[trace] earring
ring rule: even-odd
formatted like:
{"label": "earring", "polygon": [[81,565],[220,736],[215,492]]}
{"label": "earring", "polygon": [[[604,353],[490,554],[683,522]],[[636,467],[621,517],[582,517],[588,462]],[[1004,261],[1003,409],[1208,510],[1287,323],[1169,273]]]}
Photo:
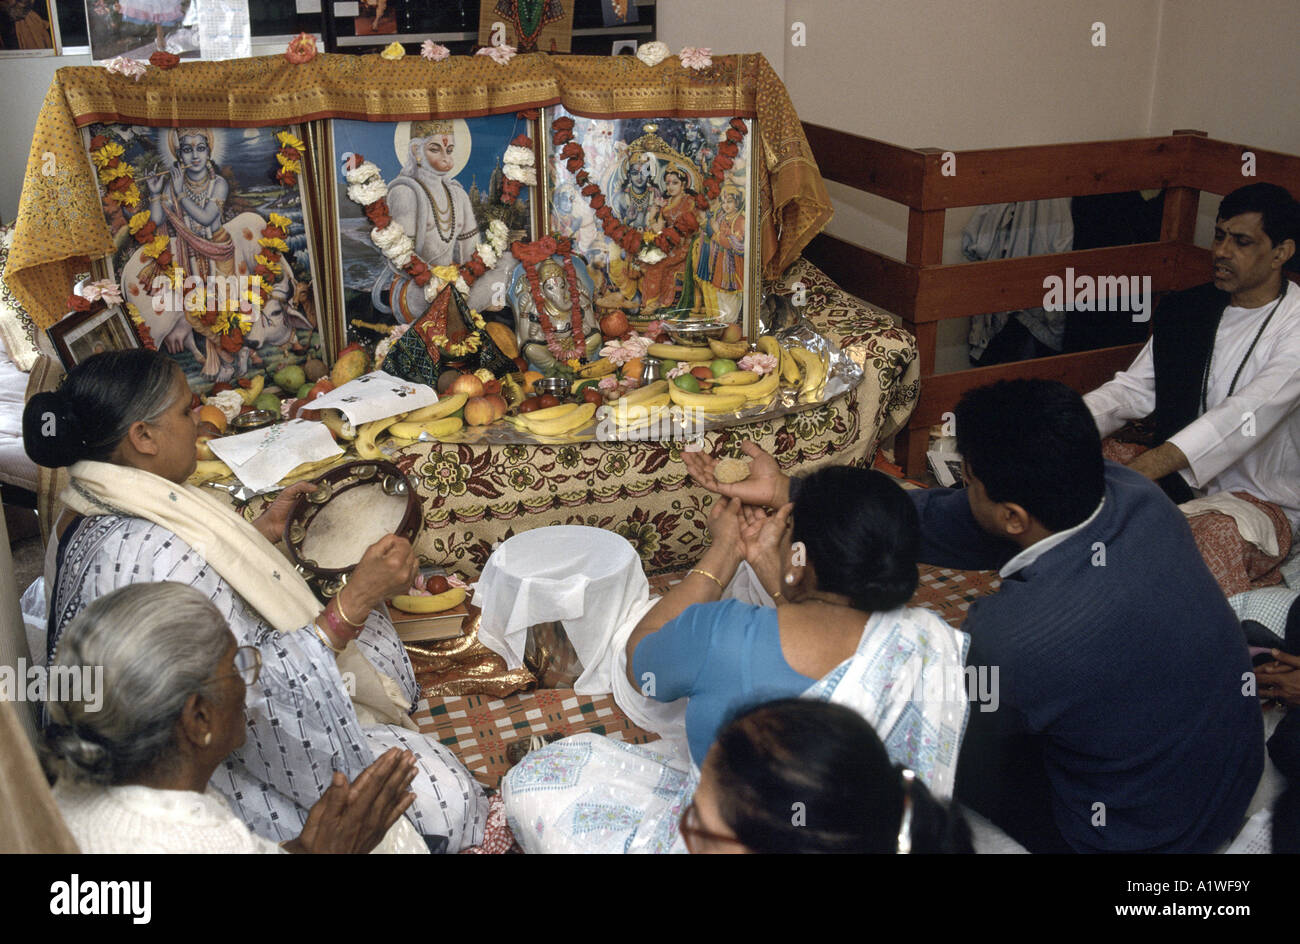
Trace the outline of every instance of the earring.
{"label": "earring", "polygon": [[212,739],[211,732],[207,732],[203,742],[205,746],[210,744]]}
{"label": "earring", "polygon": [[793,573],[787,573],[784,578],[785,583],[788,585],[792,585],[796,582]]}

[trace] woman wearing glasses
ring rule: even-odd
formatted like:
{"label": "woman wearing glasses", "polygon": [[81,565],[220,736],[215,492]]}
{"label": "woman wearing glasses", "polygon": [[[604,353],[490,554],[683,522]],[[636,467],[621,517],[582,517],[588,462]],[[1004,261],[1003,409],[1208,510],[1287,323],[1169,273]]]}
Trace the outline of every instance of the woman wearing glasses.
{"label": "woman wearing glasses", "polygon": [[698,788],[682,815],[679,828],[687,850],[693,854],[747,853],[788,854],[973,853],[968,827],[960,816],[935,800],[911,769],[895,766],[873,728],[860,714],[844,706],[805,699],[782,699],[742,712],[722,730],[705,759]]}
{"label": "woman wearing glasses", "polygon": [[47,652],[53,652],[65,627],[92,601],[128,584],[173,580],[195,588],[214,603],[241,645],[256,646],[264,664],[247,711],[247,745],[234,751],[214,774],[213,785],[251,830],[276,842],[295,838],[309,809],[330,785],[334,770],[356,778],[389,748],[414,751],[421,770],[412,788],[418,797],[394,831],[420,835],[431,850],[455,852],[481,842],[489,805],[481,789],[451,750],[418,732],[408,714],[420,697],[411,664],[382,603],[410,585],[417,563],[407,540],[390,534],[369,547],[343,590],[324,608],[275,544],[294,499],[309,485],[290,486],[261,519],[249,524],[209,489],[184,485],[195,466],[197,429],[190,412],[191,392],[177,363],[159,352],[136,350],[97,355],[74,367],[58,391],[32,396],[24,411],[24,446],[37,465],[69,468],[70,482],[59,498],[67,510],[54,524],[45,576],[50,619]]}
{"label": "woman wearing glasses", "polygon": [[415,798],[408,788],[418,772],[413,755],[393,748],[350,783],[337,771],[328,789],[312,806],[299,836],[278,845],[249,831],[208,784],[216,768],[245,741],[244,706],[246,691],[256,684],[262,667],[260,650],[238,644],[216,607],[198,591],[176,583],[131,585],[98,598],[64,630],[52,665],[66,677],[84,681],[48,704],[52,723],[46,731],[47,756],[56,778],[55,799],[82,853],[362,853],[372,851]]}

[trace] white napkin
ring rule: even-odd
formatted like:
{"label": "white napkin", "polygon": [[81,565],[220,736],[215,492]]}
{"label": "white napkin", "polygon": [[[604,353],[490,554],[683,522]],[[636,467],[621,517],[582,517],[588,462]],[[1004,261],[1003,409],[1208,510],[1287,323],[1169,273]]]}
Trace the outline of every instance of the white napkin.
{"label": "white napkin", "polygon": [[212,439],[209,444],[214,454],[228,465],[241,482],[253,490],[260,490],[274,485],[293,469],[306,462],[316,462],[342,454],[343,450],[337,445],[329,431],[322,423],[296,419],[251,432]]}
{"label": "white napkin", "polygon": [[1279,552],[1277,534],[1272,521],[1264,511],[1254,504],[1226,492],[1217,493],[1183,503],[1179,507],[1186,517],[1218,512],[1228,516],[1233,519],[1242,538],[1270,556],[1277,556]]}
{"label": "white napkin", "polygon": [[427,385],[409,382],[392,376],[380,370],[371,372],[314,399],[308,407],[313,410],[331,408],[340,410],[354,426],[425,407],[437,402],[439,398],[435,390]]}

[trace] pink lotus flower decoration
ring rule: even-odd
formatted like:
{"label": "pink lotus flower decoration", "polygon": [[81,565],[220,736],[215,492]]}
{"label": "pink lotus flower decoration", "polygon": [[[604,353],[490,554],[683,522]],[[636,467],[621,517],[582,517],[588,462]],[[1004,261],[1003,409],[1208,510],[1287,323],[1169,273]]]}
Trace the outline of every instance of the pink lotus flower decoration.
{"label": "pink lotus flower decoration", "polygon": [[737,365],[740,370],[747,370],[764,375],[772,372],[777,369],[778,364],[776,356],[760,353],[751,353],[741,358]]}
{"label": "pink lotus flower decoration", "polygon": [[105,67],[109,72],[131,77],[136,81],[147,72],[148,67],[146,62],[129,58],[125,56],[119,56],[105,63]]}
{"label": "pink lotus flower decoration", "polygon": [[711,52],[711,47],[685,47],[679,54],[679,58],[683,66],[697,70],[705,69],[712,65]]}
{"label": "pink lotus flower decoration", "polygon": [[430,39],[423,42],[420,55],[427,60],[435,62],[443,61],[449,57],[451,51],[445,46],[437,43]]}
{"label": "pink lotus flower decoration", "polygon": [[499,46],[489,46],[481,48],[475,53],[478,55],[487,56],[499,64],[504,65],[508,63],[517,53],[517,48],[506,45]]}

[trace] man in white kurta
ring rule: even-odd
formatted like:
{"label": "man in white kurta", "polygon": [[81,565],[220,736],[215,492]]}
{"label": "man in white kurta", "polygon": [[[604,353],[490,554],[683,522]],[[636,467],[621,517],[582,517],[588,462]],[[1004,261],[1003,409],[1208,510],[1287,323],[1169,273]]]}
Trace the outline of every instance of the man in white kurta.
{"label": "man in white kurta", "polygon": [[[1300,525],[1300,345],[1300,286],[1289,284],[1282,270],[1296,249],[1297,203],[1281,188],[1259,183],[1226,196],[1216,223],[1213,247],[1213,287],[1227,296],[1204,367],[1193,365],[1200,384],[1195,418],[1128,464],[1155,481],[1176,472],[1198,496],[1244,494],[1280,509],[1292,534]],[[1084,397],[1104,438],[1128,422],[1157,413],[1157,341],[1150,339],[1129,369]],[[1276,561],[1285,556],[1292,535],[1273,535],[1265,520],[1267,509],[1250,509],[1244,500],[1233,515],[1242,538]],[[1235,592],[1249,588],[1221,573],[1210,563],[1226,590]],[[1246,583],[1254,583],[1260,575],[1251,574]],[[1231,501],[1222,509],[1232,514]]]}

